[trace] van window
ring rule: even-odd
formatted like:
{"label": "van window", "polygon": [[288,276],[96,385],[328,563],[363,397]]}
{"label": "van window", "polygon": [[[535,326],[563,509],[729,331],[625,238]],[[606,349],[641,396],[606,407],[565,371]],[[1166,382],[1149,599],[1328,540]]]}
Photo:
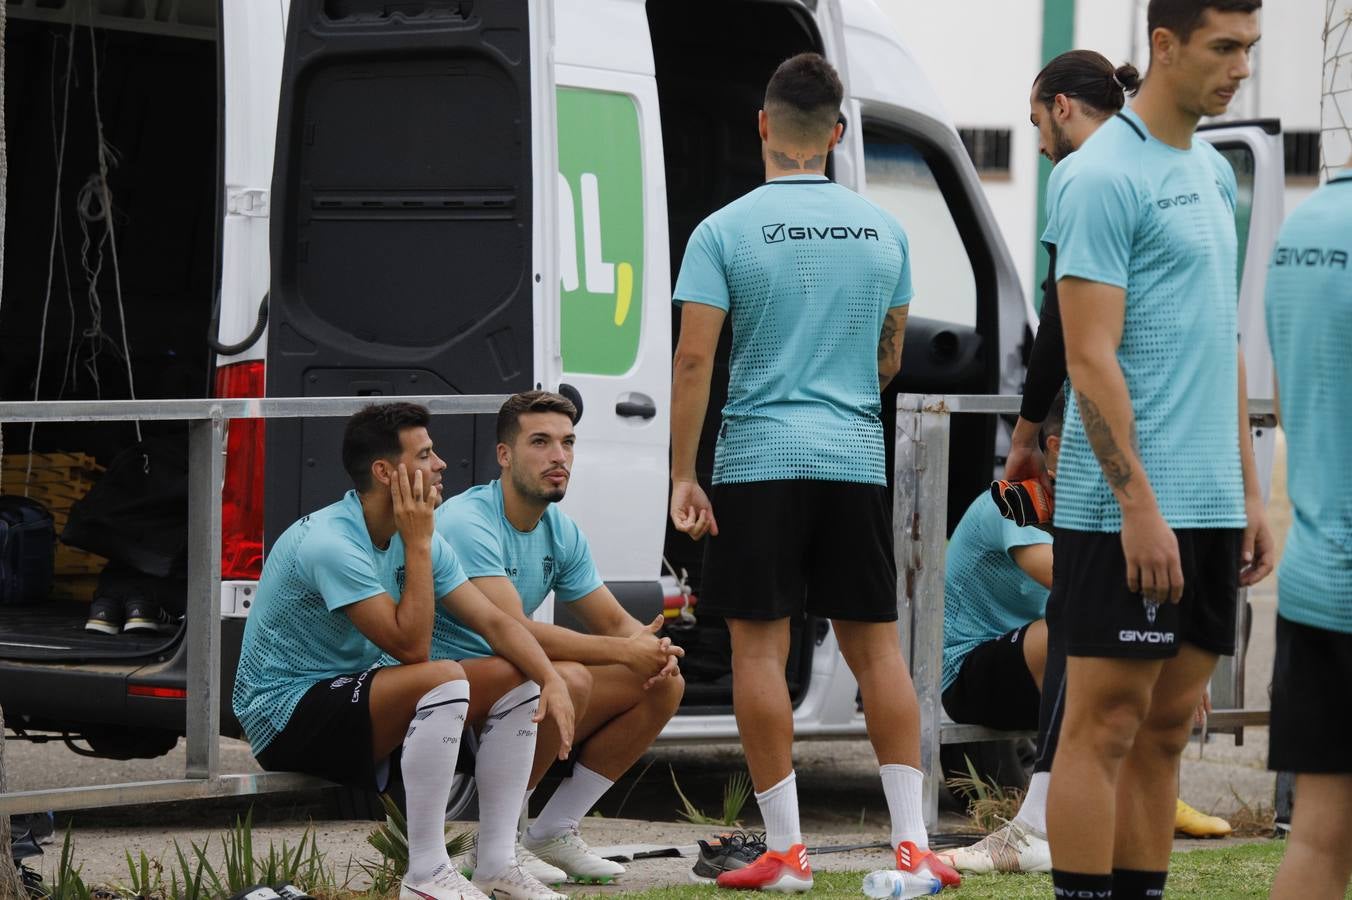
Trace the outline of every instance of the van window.
{"label": "van window", "polygon": [[1237,280],[1242,283],[1253,206],[1256,163],[1252,150],[1244,144],[1226,144],[1215,147],[1234,169],[1237,185],[1235,214],[1237,238]]}
{"label": "van window", "polygon": [[557,92],[561,299],[561,352],[564,371],[604,375],[624,375],[637,359],[643,306],[644,237],[642,152],[637,105],[629,94],[561,87]]}
{"label": "van window", "polygon": [[867,128],[864,134],[865,158],[865,196],[895,215],[909,236],[914,294],[909,315],[935,319],[974,328],[977,321],[977,290],[971,261],[936,178],[918,146],[902,137]]}

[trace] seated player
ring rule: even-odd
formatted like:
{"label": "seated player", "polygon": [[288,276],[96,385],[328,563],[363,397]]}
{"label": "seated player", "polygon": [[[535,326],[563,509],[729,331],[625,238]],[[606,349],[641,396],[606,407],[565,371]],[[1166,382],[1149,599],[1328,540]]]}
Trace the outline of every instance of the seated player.
{"label": "seated player", "polygon": [[[657,635],[663,621],[660,615],[646,626],[632,617],[602,582],[583,532],[557,505],[565,496],[573,463],[575,404],[556,393],[532,391],[513,395],[500,409],[497,424],[499,479],[470,489],[446,502],[437,512],[437,531],[451,545],[472,583],[500,608],[528,629],[552,660],[580,664],[565,668],[577,710],[572,773],[560,784],[522,838],[517,854],[542,881],[611,882],[625,868],[592,852],[579,833],[579,823],[619,777],[645,752],[679,706],[684,686],[677,662],[683,650]],[[434,628],[432,658],[468,661],[493,652],[481,636],[440,609]],[[584,633],[529,618],[551,593],[588,631]],[[558,752],[558,733],[547,727],[541,734],[529,783],[533,790]]]}
{"label": "seated player", "polygon": [[[244,634],[232,706],[263,769],[307,772],[342,784],[382,790],[392,762],[399,761],[406,792],[409,866],[401,887],[400,900],[485,900],[486,893],[515,900],[562,900],[521,868],[513,854],[514,824],[534,753],[536,724],[546,720],[563,735],[561,752],[568,750],[573,728],[573,708],[565,682],[528,631],[486,599],[468,580],[455,556],[434,528],[444,462],[432,451],[426,408],[406,403],[368,406],[348,419],[342,445],[343,464],[356,486],[337,502],[299,520],[282,533],[268,555]],[[476,888],[452,866],[445,848],[444,817],[464,723],[484,723],[478,780],[485,823],[496,822],[499,840],[485,842]],[[449,616],[482,634],[502,657],[458,663],[430,660],[433,617],[438,600]]]}

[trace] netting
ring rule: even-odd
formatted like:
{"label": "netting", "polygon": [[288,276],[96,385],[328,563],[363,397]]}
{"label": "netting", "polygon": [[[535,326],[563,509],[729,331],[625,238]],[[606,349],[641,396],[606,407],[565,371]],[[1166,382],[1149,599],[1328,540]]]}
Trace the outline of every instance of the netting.
{"label": "netting", "polygon": [[1352,0],[1326,0],[1326,12],[1324,28],[1324,61],[1321,91],[1321,166],[1326,180],[1331,171],[1347,165],[1352,158]]}

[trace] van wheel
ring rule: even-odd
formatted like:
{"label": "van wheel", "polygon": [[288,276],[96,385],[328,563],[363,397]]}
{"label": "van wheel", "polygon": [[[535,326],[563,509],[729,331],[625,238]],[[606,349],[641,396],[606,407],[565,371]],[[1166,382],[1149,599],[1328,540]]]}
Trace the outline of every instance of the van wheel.
{"label": "van wheel", "polygon": [[[467,730],[462,738],[456,773],[453,780],[446,810],[446,820],[478,819],[477,790],[473,773],[478,741],[476,735]],[[379,793],[373,790],[348,786],[340,786],[333,789],[330,804],[331,814],[340,819],[351,820],[384,821],[386,817],[385,809]],[[405,789],[401,774],[397,771],[387,787],[387,793],[400,809],[405,809]]]}

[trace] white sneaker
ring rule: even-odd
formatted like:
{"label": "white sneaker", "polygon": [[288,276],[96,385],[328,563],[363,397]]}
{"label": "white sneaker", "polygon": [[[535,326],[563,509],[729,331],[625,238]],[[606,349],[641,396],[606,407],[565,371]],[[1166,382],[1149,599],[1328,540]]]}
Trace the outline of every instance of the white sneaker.
{"label": "white sneaker", "polygon": [[454,865],[443,869],[429,881],[412,883],[405,880],[401,882],[400,900],[489,900],[488,896],[456,870]]}
{"label": "white sneaker", "polygon": [[937,854],[941,859],[962,872],[975,874],[1002,873],[1046,873],[1051,871],[1052,865],[1049,844],[1046,836],[1031,830],[1014,820],[970,846]]}
{"label": "white sneaker", "polygon": [[496,900],[568,900],[567,895],[557,892],[543,883],[528,871],[520,862],[512,864],[492,878],[476,880],[475,884],[484,892]]}
{"label": "white sneaker", "polygon": [[531,841],[528,833],[522,840],[523,845],[541,860],[564,871],[571,881],[586,883],[609,883],[625,872],[624,867],[593,852],[581,837],[575,828],[550,838],[536,842]]}
{"label": "white sneaker", "polygon": [[[516,860],[528,872],[544,884],[560,884],[568,881],[568,874],[561,869],[541,859],[528,849],[518,839],[515,849]],[[456,858],[455,864],[461,873],[467,877],[472,877],[474,871],[477,867],[477,839],[467,854]]]}

